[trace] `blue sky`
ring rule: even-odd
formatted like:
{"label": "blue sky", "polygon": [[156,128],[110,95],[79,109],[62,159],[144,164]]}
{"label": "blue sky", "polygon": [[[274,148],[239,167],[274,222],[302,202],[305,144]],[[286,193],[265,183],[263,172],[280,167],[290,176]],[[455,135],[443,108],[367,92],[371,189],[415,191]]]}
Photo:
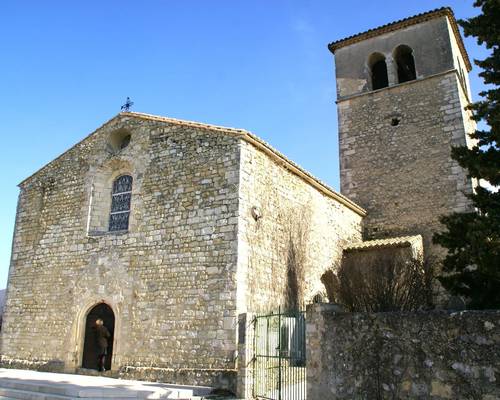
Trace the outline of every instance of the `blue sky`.
{"label": "blue sky", "polygon": [[[337,1],[316,0],[178,1],[39,1],[5,0],[0,3],[0,136],[3,143],[0,160],[3,188],[0,200],[0,288],[6,286],[18,190],[17,184],[116,114],[128,95],[136,103],[132,110],[247,129],[264,139],[321,179],[338,189],[337,129],[333,57],[326,48],[327,43],[389,22],[446,5],[451,6],[459,19],[479,13],[472,6],[472,0],[455,0],[444,3],[432,0]],[[465,43],[471,58],[482,58],[485,53],[470,37]],[[470,76],[475,100],[482,86],[475,67]]]}

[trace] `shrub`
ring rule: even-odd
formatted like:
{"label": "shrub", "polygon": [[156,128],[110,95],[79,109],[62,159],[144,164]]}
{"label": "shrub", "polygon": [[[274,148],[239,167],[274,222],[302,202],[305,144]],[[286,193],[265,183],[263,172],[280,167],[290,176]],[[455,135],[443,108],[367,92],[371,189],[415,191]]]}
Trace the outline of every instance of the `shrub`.
{"label": "shrub", "polygon": [[432,291],[433,263],[390,253],[377,252],[361,258],[344,256],[341,265],[336,274],[332,273],[330,281],[332,301],[341,304],[348,310],[353,312],[413,311],[432,308]]}

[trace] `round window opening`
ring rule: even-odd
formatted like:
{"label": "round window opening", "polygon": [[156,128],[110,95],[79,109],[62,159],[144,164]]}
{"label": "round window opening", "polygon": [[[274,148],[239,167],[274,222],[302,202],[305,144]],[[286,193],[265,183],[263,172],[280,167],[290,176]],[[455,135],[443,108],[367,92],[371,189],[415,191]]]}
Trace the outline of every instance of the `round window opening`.
{"label": "round window opening", "polygon": [[132,135],[128,134],[122,140],[120,144],[120,149],[124,149],[125,148],[130,144],[131,136]]}
{"label": "round window opening", "polygon": [[131,135],[129,131],[121,129],[111,133],[109,139],[109,144],[113,150],[113,151],[117,152],[124,149],[129,146],[129,145],[131,141]]}

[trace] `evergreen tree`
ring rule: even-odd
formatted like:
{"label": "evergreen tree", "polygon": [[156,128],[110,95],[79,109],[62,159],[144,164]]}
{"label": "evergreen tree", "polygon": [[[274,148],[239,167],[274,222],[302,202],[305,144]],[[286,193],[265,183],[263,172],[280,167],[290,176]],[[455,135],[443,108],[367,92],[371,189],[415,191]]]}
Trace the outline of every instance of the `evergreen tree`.
{"label": "evergreen tree", "polygon": [[[470,301],[469,308],[486,309],[500,308],[500,192],[493,192],[479,186],[470,197],[475,208],[475,212],[463,213],[456,213],[440,218],[446,228],[444,232],[434,235],[434,242],[446,248],[448,253],[443,262],[443,275],[438,279],[452,294],[465,296]],[[500,47],[500,0],[476,0],[473,6],[481,8],[482,13],[467,20],[459,21],[466,36],[475,36],[479,45],[484,44],[491,54],[483,60],[475,60],[475,64],[483,70],[480,74],[488,89],[480,93],[482,100],[468,107],[473,113],[473,119],[477,122],[482,122],[488,128],[476,130],[472,137],[478,142],[470,149],[464,146],[452,148],[452,158],[468,171],[470,177],[489,182],[492,186],[500,186]]]}

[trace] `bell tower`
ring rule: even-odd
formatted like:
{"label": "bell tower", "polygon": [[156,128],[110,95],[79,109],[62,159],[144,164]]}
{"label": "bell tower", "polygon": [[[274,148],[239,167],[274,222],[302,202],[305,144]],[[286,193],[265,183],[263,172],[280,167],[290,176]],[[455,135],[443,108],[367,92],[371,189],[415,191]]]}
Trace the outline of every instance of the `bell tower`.
{"label": "bell tower", "polygon": [[471,206],[466,194],[472,192],[472,183],[464,171],[450,156],[451,147],[469,143],[468,134],[475,130],[475,124],[464,109],[471,101],[468,76],[471,66],[451,8],[441,8],[392,23],[329,44],[329,49],[335,56],[339,134],[341,192],[367,210],[364,229],[365,239],[370,239],[421,233],[428,248],[431,243],[432,234],[440,228],[439,217],[444,214],[469,210]]}

